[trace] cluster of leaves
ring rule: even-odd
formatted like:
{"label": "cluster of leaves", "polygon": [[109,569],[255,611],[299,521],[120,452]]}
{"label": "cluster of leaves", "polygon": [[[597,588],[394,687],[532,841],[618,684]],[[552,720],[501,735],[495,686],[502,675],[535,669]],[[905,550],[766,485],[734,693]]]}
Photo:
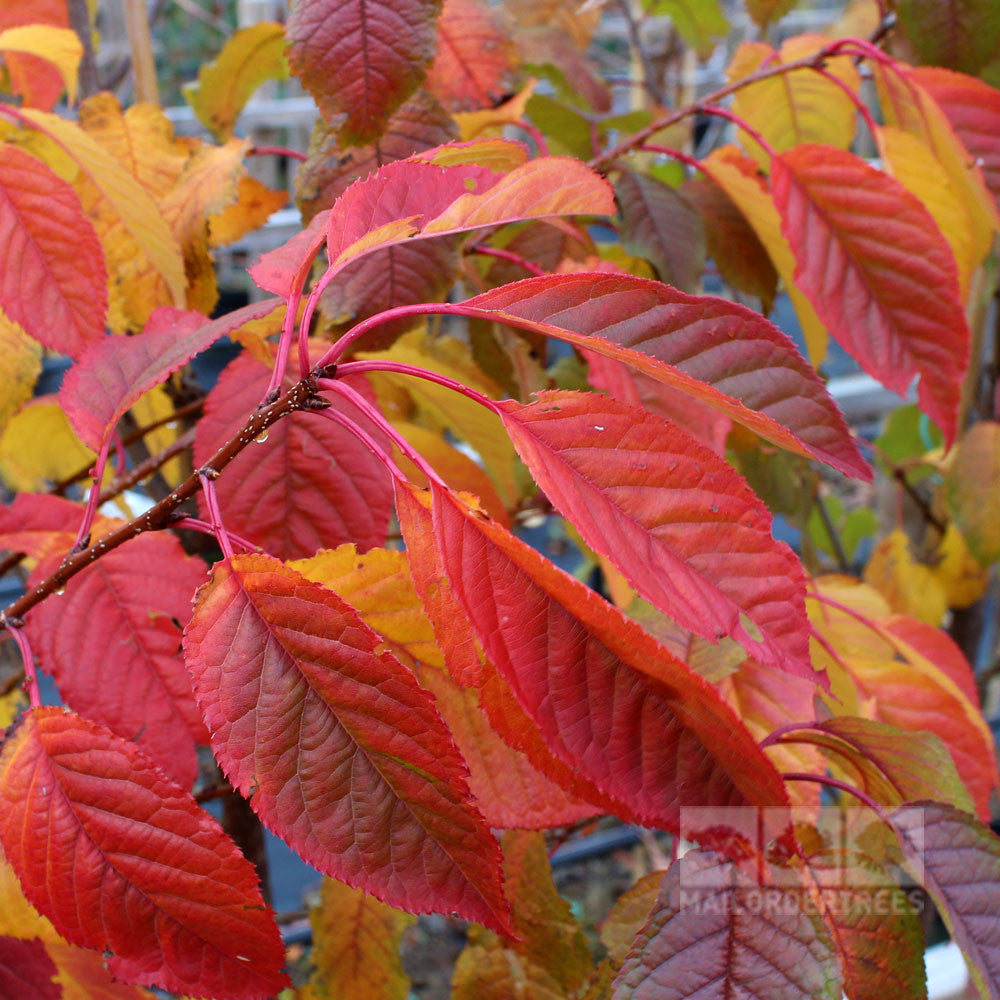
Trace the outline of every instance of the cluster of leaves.
{"label": "cluster of leaves", "polygon": [[[72,104],[81,49],[62,4],[37,2],[0,13],[5,87],[20,98],[0,106],[0,331],[4,377],[0,471],[16,496],[0,513],[6,571],[27,566],[27,590],[2,616],[23,658],[30,707],[7,693],[0,770],[0,990],[44,997],[142,997],[145,985],[205,997],[267,998],[287,986],[280,935],[251,865],[198,801],[200,744],[264,824],[330,879],[315,917],[315,973],[299,996],[403,996],[397,946],[413,912],[454,913],[476,924],[453,974],[454,996],[605,999],[702,995],[921,997],[923,932],[905,880],[928,890],[988,996],[1000,998],[1000,843],[985,825],[997,779],[995,750],[968,661],[940,624],[982,594],[986,568],[998,558],[1000,423],[973,418],[967,385],[981,375],[977,337],[1000,217],[1000,94],[973,75],[906,63],[870,38],[805,36],[738,46],[724,88],[686,107],[619,109],[584,49],[601,17],[556,0],[497,9],[477,0],[298,0],[288,21],[239,31],[188,93],[215,142],[176,137],[160,108],[90,94],[67,116],[51,111],[65,88]],[[865,482],[873,473],[819,375],[828,335],[890,390],[911,388],[943,445],[905,451],[906,420],[881,441],[880,458],[915,496],[921,474],[940,485],[916,556],[901,530],[883,540],[861,579],[821,573],[772,536],[771,492],[806,482],[805,527],[819,508],[814,462]],[[212,251],[258,227],[286,200],[247,173],[251,142],[233,137],[239,113],[258,85],[292,70],[323,113],[295,182],[305,229],[249,269],[267,298],[217,318]],[[543,832],[609,813],[699,845],[625,894],[602,926],[603,958],[595,965],[580,927],[551,884]],[[608,601],[521,540],[513,529],[523,516],[561,518],[607,581]],[[657,1],[696,50],[726,30],[718,7]],[[189,362],[225,335],[244,347],[206,396],[193,385]],[[694,159],[685,130],[697,113],[732,118],[738,141]],[[811,361],[766,318],[781,282],[799,316]],[[33,396],[43,347],[72,360],[58,396]],[[222,553],[210,567],[181,543],[207,533]],[[699,295],[708,256],[733,297]],[[35,658],[68,708],[40,705]],[[792,5],[753,0],[750,11],[763,27]],[[904,40],[922,37],[915,4],[899,4]],[[141,482],[155,503],[135,516],[122,494]],[[86,503],[64,496],[94,466]],[[850,151],[873,139],[880,167]]]}

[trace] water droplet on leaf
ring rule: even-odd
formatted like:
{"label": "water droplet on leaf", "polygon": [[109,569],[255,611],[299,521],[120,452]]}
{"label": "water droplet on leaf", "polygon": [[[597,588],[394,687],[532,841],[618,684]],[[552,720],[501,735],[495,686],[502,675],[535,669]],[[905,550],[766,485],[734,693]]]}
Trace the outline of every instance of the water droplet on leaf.
{"label": "water droplet on leaf", "polygon": [[268,429],[266,428],[258,434],[254,439],[256,443],[265,443],[268,439]]}

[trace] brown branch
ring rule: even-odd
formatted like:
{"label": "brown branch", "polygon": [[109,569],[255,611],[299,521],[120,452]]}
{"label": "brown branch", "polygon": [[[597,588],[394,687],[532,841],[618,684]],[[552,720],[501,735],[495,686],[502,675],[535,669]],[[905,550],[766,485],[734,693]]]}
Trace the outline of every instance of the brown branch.
{"label": "brown branch", "polygon": [[69,0],[68,9],[70,25],[79,38],[83,49],[82,55],[78,70],[78,93],[81,100],[85,99],[98,92],[99,88],[95,57],[92,40],[92,32],[87,0]]}
{"label": "brown branch", "polygon": [[893,476],[902,487],[921,514],[926,522],[932,526],[943,536],[946,532],[947,526],[933,512],[929,504],[908,479],[904,470],[896,465],[893,469]]}
{"label": "brown branch", "polygon": [[[144,532],[159,530],[169,526],[173,512],[200,489],[199,477],[196,471],[167,496],[143,514],[95,542],[85,549],[68,555],[56,571],[1,612],[0,623],[23,618],[26,613],[52,593],[64,587],[67,581],[105,554]],[[295,384],[274,402],[253,412],[237,435],[220,448],[205,465],[219,473],[251,442],[278,420],[290,413],[311,407],[310,400],[314,400],[317,374],[313,373]]]}

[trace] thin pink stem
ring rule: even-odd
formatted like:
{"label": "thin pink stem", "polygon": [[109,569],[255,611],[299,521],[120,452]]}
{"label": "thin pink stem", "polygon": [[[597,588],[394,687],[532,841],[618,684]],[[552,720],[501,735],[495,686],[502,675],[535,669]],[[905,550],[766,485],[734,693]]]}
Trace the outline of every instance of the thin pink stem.
{"label": "thin pink stem", "polygon": [[814,589],[809,589],[806,595],[828,606],[836,609],[848,615],[877,633],[882,634],[883,631],[878,624],[868,617],[846,605],[829,597]]}
{"label": "thin pink stem", "polygon": [[824,58],[829,58],[845,49],[853,49],[856,53],[892,68],[895,60],[866,39],[855,37],[846,37],[837,40],[824,49]]}
{"label": "thin pink stem", "polygon": [[881,805],[874,800],[871,796],[852,785],[829,776],[798,772],[782,773],[782,778],[786,781],[797,781],[810,782],[837,789],[852,795],[875,812],[889,827],[894,828],[891,820]]}
{"label": "thin pink stem", "polygon": [[775,150],[759,131],[755,129],[740,116],[728,109],[713,105],[709,105],[700,109],[705,114],[720,117],[731,122],[747,133],[771,158],[777,155]]}
{"label": "thin pink stem", "polygon": [[41,707],[38,679],[33,655],[27,635],[23,631],[21,627],[15,626],[5,619],[4,624],[16,643],[22,659],[25,675],[24,687],[28,695],[30,707],[35,708]]}
{"label": "thin pink stem", "polygon": [[115,450],[115,474],[116,478],[122,476],[126,470],[127,460],[126,454],[123,442],[119,434],[115,431],[111,437]]}
{"label": "thin pink stem", "polygon": [[306,162],[307,158],[306,154],[287,147],[275,145],[266,145],[262,146],[255,146],[249,150],[247,155],[275,155],[288,157],[302,162]]}
{"label": "thin pink stem", "polygon": [[[338,376],[368,371],[382,371],[399,373],[425,379],[458,392],[495,413],[499,414],[499,408],[495,401],[458,381],[437,373],[404,363],[378,360],[363,360],[343,363],[337,367]],[[322,388],[330,387],[331,380],[320,379],[317,384]]]}
{"label": "thin pink stem", "polygon": [[110,436],[106,434],[94,464],[94,477],[84,516],[71,552],[81,551],[88,547],[91,530],[98,506],[104,470],[107,462],[111,440]]}
{"label": "thin pink stem", "polygon": [[782,742],[782,737],[789,733],[813,727],[815,723],[811,721],[809,722],[797,722],[789,723],[780,727],[772,732],[759,743],[762,749]]}
{"label": "thin pink stem", "polygon": [[823,67],[816,66],[811,69],[842,90],[852,102],[864,121],[873,139],[877,144],[877,126],[867,106],[857,93],[853,91],[847,83]]}
{"label": "thin pink stem", "polygon": [[507,250],[486,246],[477,245],[470,248],[471,252],[504,260],[516,265],[536,276],[547,276],[549,272],[518,254]]}
{"label": "thin pink stem", "polygon": [[644,144],[639,147],[640,151],[650,152],[671,157],[688,166],[699,171],[703,169],[700,161],[696,158],[679,150],[664,146],[653,144]]}
{"label": "thin pink stem", "polygon": [[[423,457],[385,417],[376,407],[350,386],[338,380],[320,379],[319,384],[321,388],[339,393],[355,405],[376,426],[391,439],[404,455],[414,462],[427,478],[448,489],[447,485]],[[331,411],[325,410],[320,412],[328,413]]]}
{"label": "thin pink stem", "polygon": [[214,483],[215,470],[198,470],[198,476],[208,509],[211,522],[211,527],[225,559],[231,559],[234,554],[229,536],[223,524],[222,518]]}
{"label": "thin pink stem", "polygon": [[304,378],[311,369],[308,342],[308,336],[313,315],[323,292],[340,270],[330,267],[321,278],[307,299],[299,329],[298,346],[300,377]]}
{"label": "thin pink stem", "polygon": [[538,149],[538,155],[543,157],[549,155],[547,143],[544,136],[538,128],[528,121],[521,120],[516,122],[510,123],[515,127],[520,128],[531,136],[535,143]]}
{"label": "thin pink stem", "polygon": [[[169,523],[168,527],[172,529],[179,528],[193,530],[203,534],[215,536],[216,531],[212,524],[195,518],[185,517]],[[234,542],[247,551],[257,552],[262,551],[260,546],[228,530],[226,533],[231,542]]]}
{"label": "thin pink stem", "polygon": [[838,666],[847,673],[851,674],[847,666],[823,635],[810,623],[809,628],[811,635]]}
{"label": "thin pink stem", "polygon": [[392,458],[370,434],[355,421],[338,410],[331,408],[311,411],[345,428],[361,441],[375,457],[379,459],[393,477],[401,482],[407,482],[407,478]]}

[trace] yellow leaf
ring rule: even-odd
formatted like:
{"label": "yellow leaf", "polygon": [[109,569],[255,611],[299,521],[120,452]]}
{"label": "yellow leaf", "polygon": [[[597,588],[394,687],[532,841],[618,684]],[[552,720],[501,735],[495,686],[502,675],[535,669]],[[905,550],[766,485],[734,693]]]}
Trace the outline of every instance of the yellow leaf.
{"label": "yellow leaf", "polygon": [[801,325],[810,361],[817,367],[826,355],[827,332],[809,301],[794,284],[795,258],[781,230],[780,218],[766,183],[756,172],[755,165],[731,145],[714,151],[702,163],[706,173],[725,191],[740,210],[763,244],[784,283]]}
{"label": "yellow leaf", "polygon": [[[805,142],[824,143],[844,149],[849,148],[855,132],[856,107],[838,86],[811,69],[801,69],[745,86],[734,95],[733,110],[761,133],[779,153]],[[821,35],[800,35],[788,39],[777,52],[764,42],[742,43],[736,51],[728,69],[728,78],[732,82],[745,78],[766,63],[770,66],[790,63],[811,55],[828,44],[830,39]],[[858,72],[849,56],[827,60],[825,68],[856,93],[861,82]],[[766,168],[770,157],[756,142],[741,132],[741,138],[752,157]]]}
{"label": "yellow leaf", "polygon": [[538,82],[532,78],[522,88],[519,92],[496,107],[475,111],[455,113],[454,118],[458,126],[461,140],[466,141],[483,136],[497,137],[502,135],[502,130],[505,126],[517,124],[523,120],[527,103],[531,97]]}
{"label": "yellow leaf", "polygon": [[386,905],[365,892],[325,877],[322,885],[319,906],[313,908],[310,914],[314,942],[311,956],[315,971],[300,995],[306,1000],[348,998],[355,1000],[405,1000],[409,992],[409,980],[402,967],[399,951],[403,933],[417,917]]}
{"label": "yellow leaf", "polygon": [[944,588],[930,568],[916,560],[911,552],[909,540],[904,532],[897,529],[877,545],[864,572],[864,581],[875,587],[886,599],[893,611],[913,616],[932,625],[939,625],[948,607]]}
{"label": "yellow leaf", "polygon": [[309,579],[331,589],[354,607],[369,625],[415,660],[444,669],[443,657],[410,575],[407,557],[404,552],[375,548],[360,555],[353,544],[346,544],[331,550],[321,550],[315,556],[288,563]]}
{"label": "yellow leaf", "polygon": [[54,140],[77,164],[100,194],[107,210],[115,215],[161,274],[170,292],[173,304],[182,307],[185,303],[184,264],[179,247],[159,209],[143,186],[91,136],[75,123],[44,112],[27,109],[21,112],[33,125]]}
{"label": "yellow leaf", "polygon": [[989,574],[970,553],[963,537],[956,525],[952,523],[947,528],[937,550],[939,561],[932,572],[945,591],[949,607],[961,609],[969,607],[982,597],[988,586]]}
{"label": "yellow leaf", "polygon": [[444,167],[474,163],[498,172],[509,172],[526,163],[528,158],[527,151],[522,145],[500,138],[482,138],[471,143],[459,145],[447,145],[429,150],[424,153],[416,155],[412,158]]}
{"label": "yellow leaf", "polygon": [[268,79],[287,79],[288,68],[284,53],[285,42],[283,25],[271,22],[263,22],[239,30],[228,39],[215,60],[201,67],[197,83],[184,88],[184,95],[200,121],[217,137],[224,140],[231,137],[237,120],[249,98]]}
{"label": "yellow leaf", "polygon": [[[468,442],[482,459],[506,507],[514,507],[520,495],[516,470],[518,462],[513,446],[499,419],[476,402],[448,388],[421,379],[384,372],[385,379],[394,381],[411,395],[423,413],[437,426],[448,426],[454,434]],[[366,358],[384,358],[417,366],[454,378],[489,396],[502,396],[501,388],[478,369],[467,346],[450,337],[431,338],[424,331],[416,330],[401,336],[387,352],[357,355]]]}
{"label": "yellow leaf", "polygon": [[285,206],[288,200],[288,192],[273,190],[245,172],[238,179],[236,200],[209,218],[209,245],[214,248],[235,242],[246,234],[264,225],[272,214]]}
{"label": "yellow leaf", "polygon": [[0,697],[0,730],[6,729],[27,705],[28,701],[22,689],[17,687]]}
{"label": "yellow leaf", "polygon": [[0,399],[0,433],[23,404],[32,397],[34,387],[41,370],[41,347],[33,338],[29,337],[19,325],[0,311],[0,378],[4,393]]}
{"label": "yellow leaf", "polygon": [[885,123],[903,130],[917,137],[931,150],[943,169],[953,190],[964,206],[971,228],[971,260],[982,260],[992,247],[993,235],[1000,227],[1000,212],[980,173],[952,129],[944,114],[927,91],[909,77],[904,64],[894,63],[892,69],[873,62],[871,68],[876,84]]}
{"label": "yellow leaf", "polygon": [[[96,455],[81,442],[54,396],[43,396],[35,399],[18,412],[7,425],[0,439],[0,475],[12,489],[25,492],[39,491],[74,474],[93,463]],[[105,484],[112,476],[110,462],[105,472]]]}
{"label": "yellow leaf", "polygon": [[[157,385],[142,396],[130,409],[139,427],[148,425],[170,416],[174,411],[174,404],[163,385]],[[146,434],[143,439],[151,455],[155,455],[167,448],[176,440],[180,433],[180,425],[167,423]],[[186,476],[185,466],[181,456],[176,456],[160,467],[160,471],[168,486],[173,487],[179,484]]]}
{"label": "yellow leaf", "polygon": [[952,250],[958,270],[961,295],[964,302],[972,273],[983,259],[974,259],[972,228],[966,209],[932,150],[917,136],[894,127],[883,127],[878,130],[879,148],[887,171],[922,202],[931,214]]}
{"label": "yellow leaf", "polygon": [[83,53],[82,45],[75,30],[43,24],[29,24],[10,28],[0,33],[0,52],[14,52],[27,53],[50,62],[58,70],[66,89],[69,102],[73,103],[76,98],[77,74],[79,63]]}
{"label": "yellow leaf", "polygon": [[[398,421],[394,425],[403,435],[423,456],[452,489],[475,495],[481,503],[481,507],[502,524],[509,527],[509,519],[505,508],[488,476],[472,459],[449,444],[439,432],[405,421]],[[416,466],[397,449],[395,460],[415,485],[426,485],[426,479]]]}

